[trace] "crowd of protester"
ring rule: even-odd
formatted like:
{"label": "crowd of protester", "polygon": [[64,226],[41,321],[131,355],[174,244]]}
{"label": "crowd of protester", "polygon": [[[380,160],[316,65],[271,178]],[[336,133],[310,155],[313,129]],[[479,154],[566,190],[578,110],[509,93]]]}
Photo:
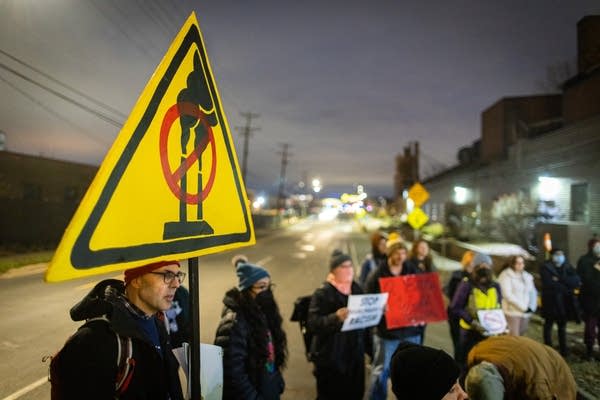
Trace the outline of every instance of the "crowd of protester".
{"label": "crowd of protester", "polygon": [[[539,267],[541,297],[523,256],[509,257],[505,265],[496,270],[489,255],[468,251],[463,256],[460,270],[453,272],[442,289],[447,298],[448,323],[454,355],[424,345],[426,324],[390,328],[384,312],[380,322],[371,328],[341,330],[349,315],[348,296],[382,293],[381,279],[437,273],[428,243],[421,239],[409,245],[400,236],[376,232],[371,239],[372,251],[357,272],[350,256],[338,250],[333,251],[321,286],[315,290],[306,309],[305,326],[310,333],[307,352],[313,365],[318,399],[387,399],[390,379],[393,394],[399,399],[575,399],[576,385],[565,359],[569,354],[565,328],[567,321],[583,320],[586,358],[594,360],[594,344],[600,341],[600,239],[589,240],[588,251],[573,268],[562,249],[552,249],[547,260]],[[124,282],[110,280],[101,282],[71,312],[73,319],[88,321],[67,343],[53,362],[53,398],[96,398],[101,393],[108,398],[182,398],[171,349],[190,339],[189,294],[181,284],[185,276],[177,261],[165,261],[127,270]],[[270,274],[264,267],[252,263],[244,256],[236,256],[232,261],[238,283],[225,293],[220,323],[217,328],[214,343],[223,349],[223,399],[279,399],[286,388],[283,373],[288,357],[287,337],[282,325],[283,318],[273,293]],[[536,312],[540,297],[544,344],[525,337],[532,314]],[[136,360],[135,368],[125,370],[125,378],[115,393],[115,378],[122,375],[120,358],[121,344],[129,349],[130,357]],[[484,319],[493,312],[507,320],[502,331],[490,331]],[[551,345],[554,324],[558,333],[558,353]],[[66,378],[78,383],[67,388],[60,385]],[[370,364],[370,377],[365,377],[365,363]]]}

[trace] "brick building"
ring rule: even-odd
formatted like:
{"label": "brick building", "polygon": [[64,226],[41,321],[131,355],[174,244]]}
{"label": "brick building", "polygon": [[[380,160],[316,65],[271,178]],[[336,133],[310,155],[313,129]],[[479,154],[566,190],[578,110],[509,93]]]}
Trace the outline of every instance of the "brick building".
{"label": "brick building", "polygon": [[423,207],[432,219],[452,224],[451,218],[468,219],[475,225],[489,224],[500,204],[513,202],[512,207],[530,207],[521,214],[536,213],[554,222],[588,226],[589,232],[600,233],[600,16],[588,16],[578,22],[578,73],[564,83],[560,94],[502,98],[481,113],[481,139],[458,153],[459,165],[429,178],[423,182],[432,197]]}

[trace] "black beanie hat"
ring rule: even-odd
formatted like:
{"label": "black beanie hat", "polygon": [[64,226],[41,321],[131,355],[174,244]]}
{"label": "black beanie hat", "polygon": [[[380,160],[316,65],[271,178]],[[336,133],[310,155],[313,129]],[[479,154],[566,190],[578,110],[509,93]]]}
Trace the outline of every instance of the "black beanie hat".
{"label": "black beanie hat", "polygon": [[330,265],[330,271],[336,268],[337,267],[341,264],[347,261],[352,261],[352,259],[349,255],[345,254],[341,251],[336,249],[337,250],[334,250],[331,256]]}
{"label": "black beanie hat", "polygon": [[399,400],[406,399],[439,400],[443,398],[457,381],[461,371],[451,356],[441,350],[404,342],[399,345],[391,359],[391,370],[392,390]]}

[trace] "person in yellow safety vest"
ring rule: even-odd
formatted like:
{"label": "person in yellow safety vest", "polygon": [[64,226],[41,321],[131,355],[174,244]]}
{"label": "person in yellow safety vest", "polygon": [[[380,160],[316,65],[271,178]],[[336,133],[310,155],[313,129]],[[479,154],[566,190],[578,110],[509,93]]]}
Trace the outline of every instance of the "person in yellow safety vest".
{"label": "person in yellow safety vest", "polygon": [[469,278],[464,278],[458,287],[453,298],[450,308],[453,314],[460,318],[460,350],[456,360],[464,370],[466,366],[466,359],[467,355],[474,345],[486,338],[489,334],[478,319],[477,311],[482,310],[501,309],[502,295],[499,284],[493,280],[493,273],[489,264],[485,263],[477,264]]}

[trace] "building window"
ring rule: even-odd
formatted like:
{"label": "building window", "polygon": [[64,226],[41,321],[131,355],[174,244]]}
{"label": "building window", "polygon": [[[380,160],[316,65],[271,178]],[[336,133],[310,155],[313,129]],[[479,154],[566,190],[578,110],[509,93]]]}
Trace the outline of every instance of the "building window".
{"label": "building window", "polygon": [[581,222],[588,222],[589,220],[588,190],[588,183],[571,184],[571,220]]}

